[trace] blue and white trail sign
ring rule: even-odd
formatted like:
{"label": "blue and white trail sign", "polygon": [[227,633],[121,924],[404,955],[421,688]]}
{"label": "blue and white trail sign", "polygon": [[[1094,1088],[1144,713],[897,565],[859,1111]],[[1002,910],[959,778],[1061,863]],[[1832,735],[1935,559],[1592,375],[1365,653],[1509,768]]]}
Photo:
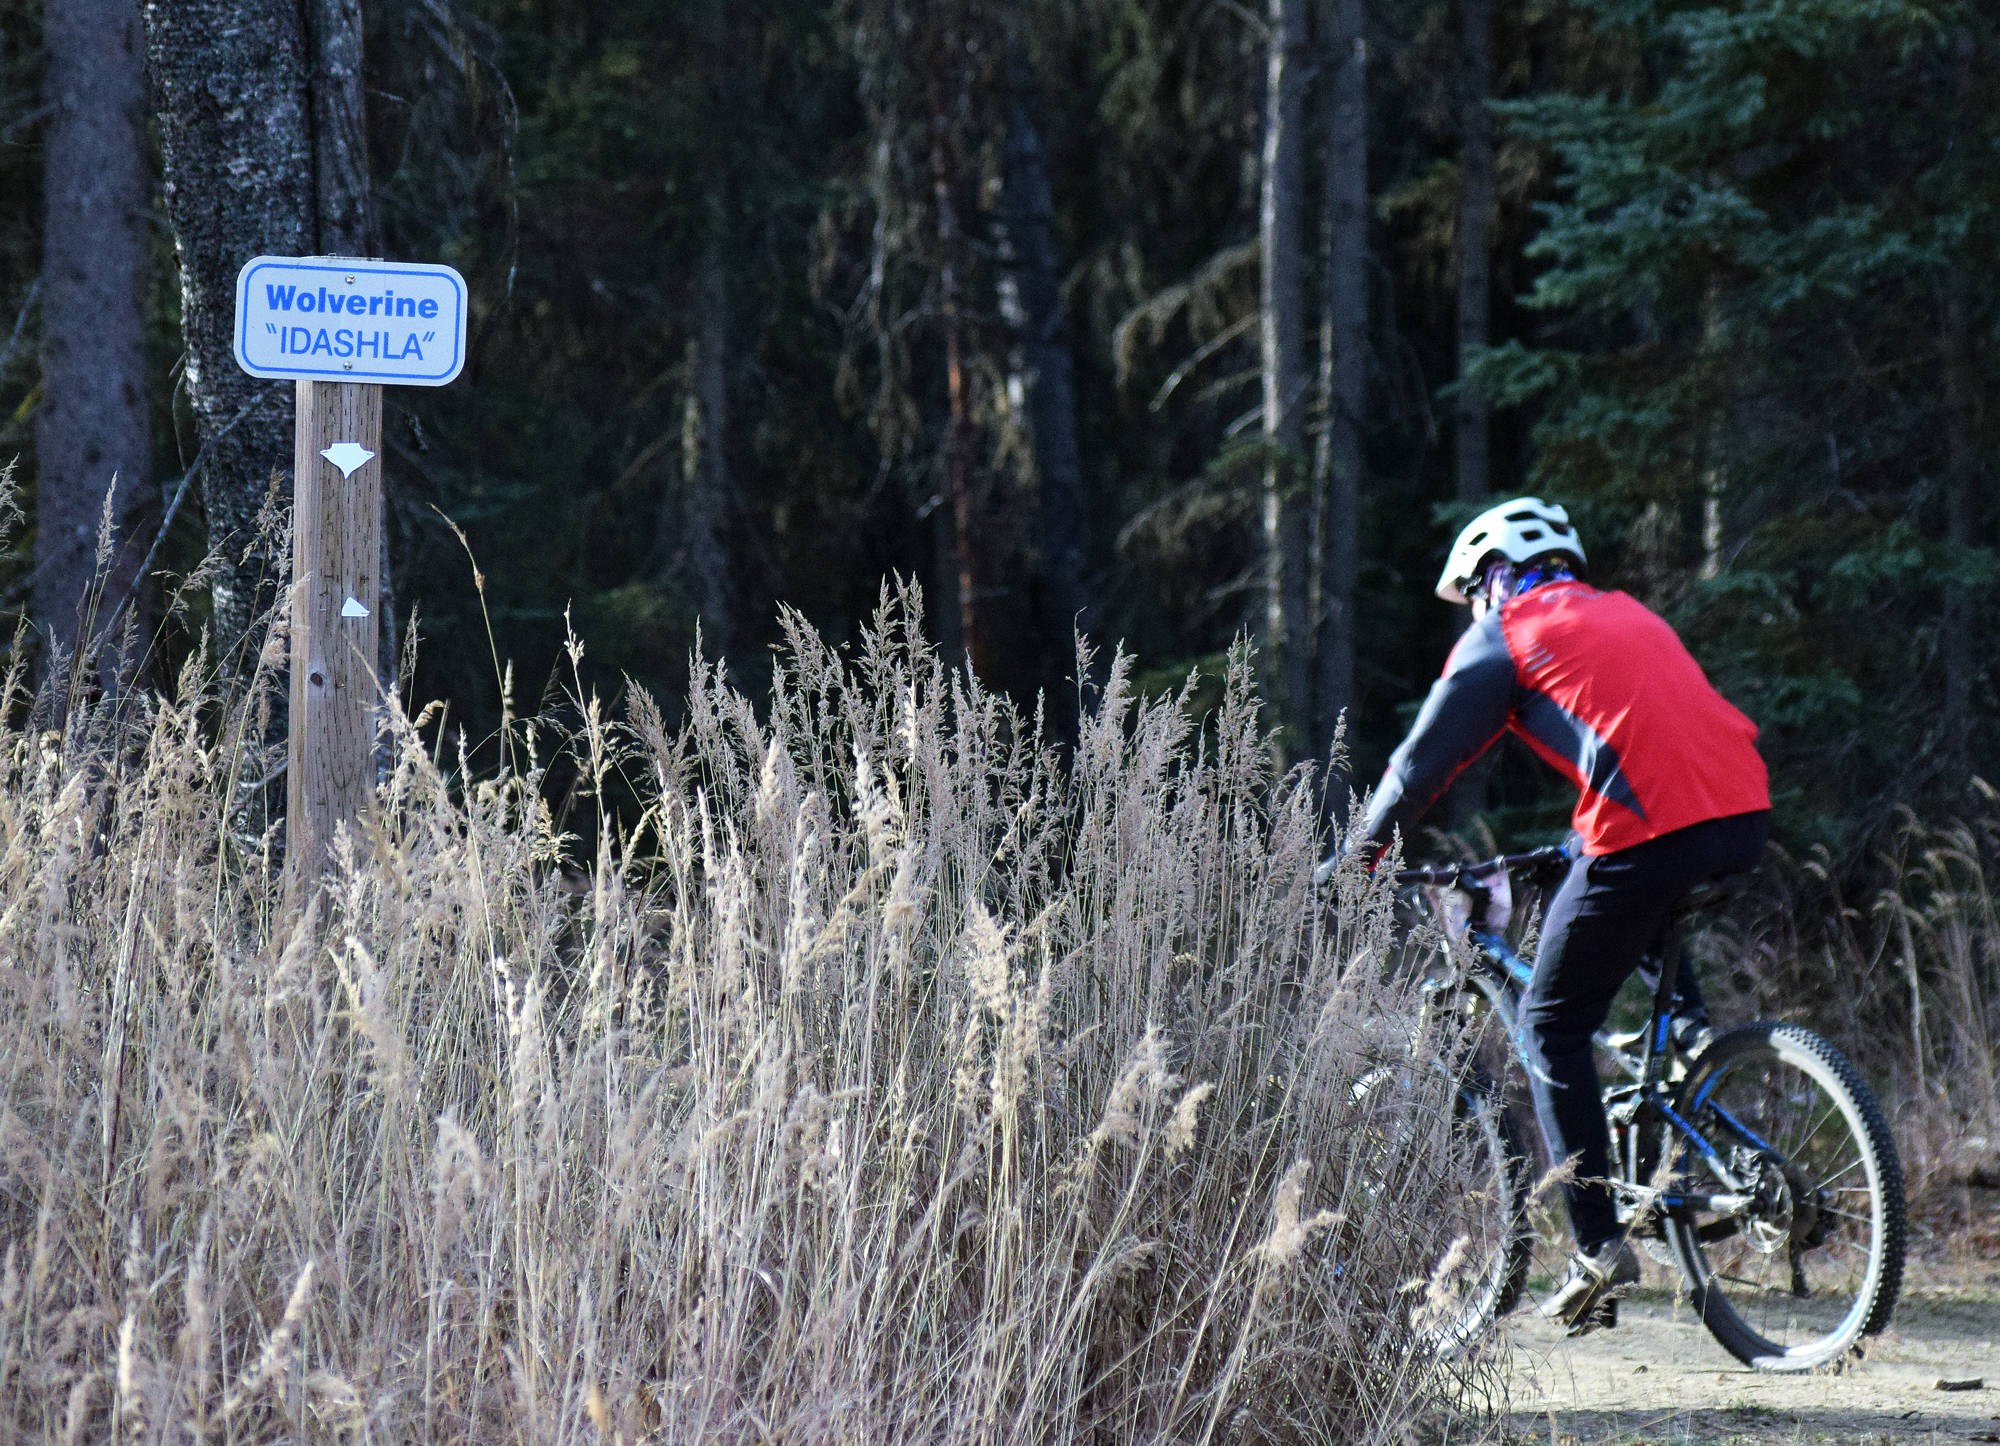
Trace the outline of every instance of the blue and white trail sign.
{"label": "blue and white trail sign", "polygon": [[234,348],[239,366],[256,377],[438,387],[455,379],[464,364],[467,290],[463,278],[450,266],[337,258],[291,258],[260,256],[246,263],[238,275]]}

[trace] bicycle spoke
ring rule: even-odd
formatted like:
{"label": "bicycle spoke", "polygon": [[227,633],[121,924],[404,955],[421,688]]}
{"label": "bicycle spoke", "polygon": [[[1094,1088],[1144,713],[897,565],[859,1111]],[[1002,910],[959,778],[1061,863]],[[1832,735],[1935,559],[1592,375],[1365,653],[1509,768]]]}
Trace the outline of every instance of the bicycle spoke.
{"label": "bicycle spoke", "polygon": [[1711,1272],[1711,1280],[1720,1280],[1744,1286],[1756,1292],[1762,1292],[1767,1288],[1762,1280],[1753,1280],[1721,1271]]}
{"label": "bicycle spoke", "polygon": [[1788,1158],[1796,1159],[1804,1153],[1805,1148],[1830,1119],[1839,1117],[1841,1113],[1837,1101],[1829,1105],[1826,1111],[1794,1148],[1784,1152]]}
{"label": "bicycle spoke", "polygon": [[1703,1323],[1740,1359],[1758,1369],[1803,1370],[1838,1360],[1861,1334],[1884,1325],[1900,1281],[1901,1185],[1887,1128],[1850,1065],[1822,1040],[1795,1026],[1772,1025],[1725,1039],[1703,1093],[1708,1113],[1696,1117],[1723,1151],[1723,1162],[1757,1201],[1739,1217],[1670,1218],[1667,1227],[1677,1249],[1707,1287],[1702,1299]]}
{"label": "bicycle spoke", "polygon": [[[1386,1067],[1370,1072],[1352,1088],[1365,1142],[1356,1159],[1364,1189],[1378,1197],[1413,1169],[1435,1170],[1443,1156],[1479,1182],[1453,1198],[1439,1226],[1437,1261],[1432,1264],[1430,1301],[1413,1311],[1410,1323],[1415,1339],[1430,1349],[1451,1354],[1473,1342],[1517,1299],[1528,1270],[1525,1164],[1500,1103],[1468,1072],[1453,1073],[1442,1060],[1420,1069]],[[1440,1114],[1436,1105],[1451,1101],[1448,1114]],[[1447,1272],[1438,1269],[1448,1255],[1453,1263]]]}

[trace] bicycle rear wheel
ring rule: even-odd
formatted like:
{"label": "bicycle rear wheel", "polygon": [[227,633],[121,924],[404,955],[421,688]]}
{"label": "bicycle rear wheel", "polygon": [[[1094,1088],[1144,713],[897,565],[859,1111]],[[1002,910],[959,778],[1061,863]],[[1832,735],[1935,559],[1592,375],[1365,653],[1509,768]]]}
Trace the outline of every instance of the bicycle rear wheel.
{"label": "bicycle rear wheel", "polygon": [[[1904,1196],[1894,1141],[1873,1097],[1845,1055],[1810,1030],[1791,1025],[1759,1024],[1729,1032],[1705,1048],[1677,1095],[1677,1111],[1710,1142],[1755,1196],[1747,1211],[1701,1213],[1670,1207],[1662,1223],[1705,1325],[1726,1350],[1755,1369],[1782,1372],[1809,1370],[1838,1360],[1889,1321],[1900,1288],[1905,1246]],[[1695,1148],[1679,1139],[1676,1175],[1683,1185],[1718,1191]]]}
{"label": "bicycle rear wheel", "polygon": [[[1453,1355],[1483,1336],[1519,1300],[1529,1271],[1533,1241],[1526,1217],[1531,1167],[1508,1113],[1483,1073],[1472,1066],[1444,1086],[1452,1091],[1452,1115],[1444,1141],[1436,1139],[1436,1074],[1452,1072],[1444,1060],[1434,1059],[1424,1065],[1382,1066],[1369,1072],[1353,1085],[1353,1098],[1365,1123],[1363,1166],[1371,1188],[1393,1197],[1395,1183],[1412,1170],[1464,1172],[1466,1187],[1453,1193],[1442,1217],[1424,1223],[1444,1243],[1411,1314],[1412,1338],[1419,1348]],[[1428,1086],[1414,1076],[1418,1068],[1435,1072]]]}

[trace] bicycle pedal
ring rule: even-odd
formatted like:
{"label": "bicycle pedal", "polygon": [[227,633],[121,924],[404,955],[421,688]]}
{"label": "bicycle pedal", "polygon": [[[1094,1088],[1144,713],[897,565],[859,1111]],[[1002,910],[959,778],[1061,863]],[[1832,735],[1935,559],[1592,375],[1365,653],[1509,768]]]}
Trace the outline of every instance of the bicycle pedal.
{"label": "bicycle pedal", "polygon": [[1566,1330],[1565,1334],[1570,1338],[1580,1337],[1600,1329],[1615,1328],[1618,1324],[1618,1303],[1616,1298],[1607,1298],[1594,1307],[1578,1321]]}

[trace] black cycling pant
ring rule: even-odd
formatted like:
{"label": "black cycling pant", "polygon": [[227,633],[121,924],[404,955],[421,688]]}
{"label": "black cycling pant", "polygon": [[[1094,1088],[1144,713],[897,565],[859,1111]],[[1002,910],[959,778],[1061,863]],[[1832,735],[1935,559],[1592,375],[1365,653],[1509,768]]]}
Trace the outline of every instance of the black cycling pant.
{"label": "black cycling pant", "polygon": [[[1519,1024],[1537,1116],[1553,1160],[1575,1159],[1576,1169],[1564,1192],[1577,1246],[1588,1251],[1618,1235],[1614,1196],[1605,1182],[1611,1171],[1610,1139],[1592,1053],[1592,1036],[1605,1022],[1615,993],[1659,940],[1675,904],[1694,886],[1713,878],[1754,868],[1767,840],[1769,814],[1761,811],[1703,822],[1615,853],[1577,859],[1552,900],[1544,922],[1533,973],[1522,1000]],[[1700,1013],[1700,998],[1690,975],[1683,971],[1679,1013]],[[1647,969],[1649,987],[1657,989],[1656,959]]]}

